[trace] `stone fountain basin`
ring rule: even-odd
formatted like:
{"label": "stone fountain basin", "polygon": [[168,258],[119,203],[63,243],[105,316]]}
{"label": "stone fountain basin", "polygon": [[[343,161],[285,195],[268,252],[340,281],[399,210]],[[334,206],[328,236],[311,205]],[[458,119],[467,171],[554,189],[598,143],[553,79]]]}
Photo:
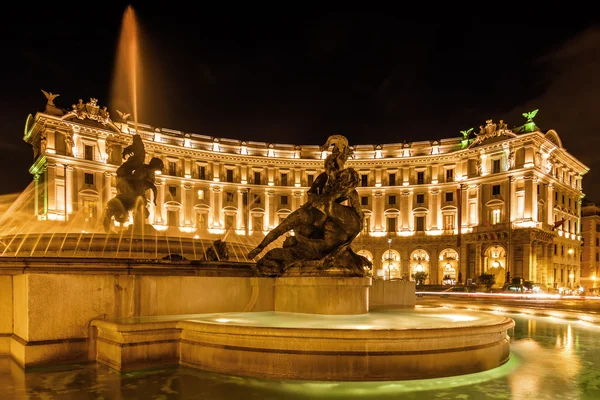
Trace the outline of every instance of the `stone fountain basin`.
{"label": "stone fountain basin", "polygon": [[349,381],[403,380],[442,377],[471,373],[495,368],[508,361],[510,353],[508,330],[515,326],[511,318],[484,312],[460,311],[432,308],[428,309],[378,309],[362,315],[319,315],[281,312],[221,313],[124,319],[112,322],[96,320],[91,324],[96,330],[96,360],[119,370],[130,370],[156,364],[177,363],[204,370],[234,375],[281,379]]}

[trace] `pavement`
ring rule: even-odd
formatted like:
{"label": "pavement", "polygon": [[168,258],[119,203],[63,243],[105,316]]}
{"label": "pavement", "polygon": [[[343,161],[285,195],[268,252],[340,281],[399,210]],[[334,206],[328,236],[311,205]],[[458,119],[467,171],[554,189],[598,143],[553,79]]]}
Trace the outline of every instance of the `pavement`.
{"label": "pavement", "polygon": [[503,296],[499,295],[490,295],[482,293],[447,293],[425,294],[417,293],[416,307],[429,307],[433,306],[440,307],[510,313],[526,314],[584,321],[600,325],[600,298],[596,297],[589,298],[572,296],[566,297],[540,297],[516,295]]}

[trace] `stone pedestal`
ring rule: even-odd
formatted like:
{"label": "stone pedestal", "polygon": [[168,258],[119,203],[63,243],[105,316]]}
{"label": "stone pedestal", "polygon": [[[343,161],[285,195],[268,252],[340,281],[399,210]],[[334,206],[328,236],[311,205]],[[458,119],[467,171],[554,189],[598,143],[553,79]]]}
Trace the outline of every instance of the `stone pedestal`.
{"label": "stone pedestal", "polygon": [[321,276],[288,276],[276,278],[274,296],[274,311],[300,313],[335,315],[366,314],[369,310],[369,288],[371,284],[371,278],[365,277]]}

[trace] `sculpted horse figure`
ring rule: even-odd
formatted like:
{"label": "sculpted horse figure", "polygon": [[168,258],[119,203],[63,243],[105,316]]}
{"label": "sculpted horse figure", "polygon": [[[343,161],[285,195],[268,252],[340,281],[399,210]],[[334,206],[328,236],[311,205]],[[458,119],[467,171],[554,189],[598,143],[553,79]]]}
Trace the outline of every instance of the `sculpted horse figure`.
{"label": "sculpted horse figure", "polygon": [[148,218],[149,212],[146,207],[147,199],[145,194],[147,190],[151,190],[153,194],[153,201],[156,206],[157,190],[155,183],[155,176],[157,171],[162,171],[164,167],[163,161],[159,158],[153,157],[148,164],[143,164],[128,175],[117,176],[117,188],[119,192],[115,197],[108,201],[104,212],[103,225],[106,233],[110,232],[111,223],[113,219],[121,224],[127,221],[129,217],[129,212],[138,206],[143,206],[144,218]]}

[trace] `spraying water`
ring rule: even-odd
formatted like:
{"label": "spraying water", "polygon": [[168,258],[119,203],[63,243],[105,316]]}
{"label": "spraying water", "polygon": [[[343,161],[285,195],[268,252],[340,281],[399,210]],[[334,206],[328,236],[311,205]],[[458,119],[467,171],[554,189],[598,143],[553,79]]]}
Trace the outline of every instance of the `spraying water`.
{"label": "spraying water", "polygon": [[118,109],[121,108],[125,112],[130,112],[132,116],[137,130],[139,104],[137,99],[141,98],[140,87],[141,75],[141,60],[139,48],[139,27],[134,9],[129,5],[124,13],[122,23],[120,36],[117,51],[112,92],[112,105]]}

